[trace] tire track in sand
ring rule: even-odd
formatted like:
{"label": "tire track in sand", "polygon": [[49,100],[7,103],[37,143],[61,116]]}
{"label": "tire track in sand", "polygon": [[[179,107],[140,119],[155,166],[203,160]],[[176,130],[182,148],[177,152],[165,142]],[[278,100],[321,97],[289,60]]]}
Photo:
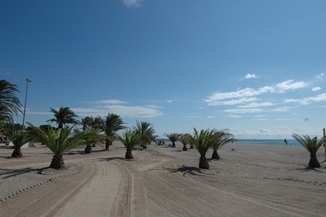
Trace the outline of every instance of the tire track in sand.
{"label": "tire track in sand", "polygon": [[72,217],[76,216],[80,217],[87,216],[128,216],[128,212],[125,208],[126,202],[125,192],[124,192],[128,185],[128,174],[121,169],[114,161],[106,162],[94,160],[92,163],[96,168],[96,173],[93,175],[91,180],[76,194],[69,200],[66,204],[55,216],[59,216]]}

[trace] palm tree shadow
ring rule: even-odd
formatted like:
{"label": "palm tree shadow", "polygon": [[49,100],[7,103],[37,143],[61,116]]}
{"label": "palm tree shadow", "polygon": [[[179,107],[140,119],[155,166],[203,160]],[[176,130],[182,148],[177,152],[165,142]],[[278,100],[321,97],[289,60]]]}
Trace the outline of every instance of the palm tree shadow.
{"label": "palm tree shadow", "polygon": [[84,151],[82,150],[73,150],[75,151],[70,151],[66,153],[62,154],[65,155],[71,155],[80,154],[84,154]]}
{"label": "palm tree shadow", "polygon": [[[182,173],[183,177],[184,176],[187,174],[195,175],[199,175],[202,174],[201,170],[200,169],[196,167],[192,167],[183,165],[182,167],[178,168],[164,168],[163,166],[163,169],[167,170],[172,173],[176,173],[177,172]],[[198,174],[199,172],[200,174]]]}
{"label": "palm tree shadow", "polygon": [[128,159],[121,157],[111,157],[107,158],[98,158],[99,160],[103,162],[104,161],[108,161],[108,162],[113,160],[117,160],[130,161],[135,160],[133,159]]}
{"label": "palm tree shadow", "polygon": [[24,174],[32,172],[37,172],[37,174],[42,174],[42,173],[44,169],[48,169],[50,167],[37,168],[33,168],[27,167],[29,168],[17,169],[13,170],[7,169],[0,169],[0,175],[8,175],[6,176],[5,176],[1,179],[6,179],[12,177],[13,177]]}
{"label": "palm tree shadow", "polygon": [[307,167],[303,168],[297,169],[297,171],[306,172],[313,171],[321,173],[326,173],[326,172],[322,171],[321,168]]}

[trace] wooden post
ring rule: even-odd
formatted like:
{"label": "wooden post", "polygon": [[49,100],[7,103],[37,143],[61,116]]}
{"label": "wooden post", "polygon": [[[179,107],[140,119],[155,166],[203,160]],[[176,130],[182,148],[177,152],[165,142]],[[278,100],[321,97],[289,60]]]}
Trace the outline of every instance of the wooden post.
{"label": "wooden post", "polygon": [[[324,140],[324,148],[325,160],[326,162],[326,140]],[[323,128],[323,132],[324,138],[326,138],[325,129],[326,128]]]}

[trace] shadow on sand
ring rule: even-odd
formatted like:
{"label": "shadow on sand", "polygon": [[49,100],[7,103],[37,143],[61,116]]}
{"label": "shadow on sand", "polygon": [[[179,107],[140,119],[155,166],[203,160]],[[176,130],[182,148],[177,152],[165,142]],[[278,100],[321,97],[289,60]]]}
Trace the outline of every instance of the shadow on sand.
{"label": "shadow on sand", "polygon": [[27,168],[19,169],[10,170],[12,169],[0,169],[0,175],[8,175],[6,176],[5,176],[1,179],[6,179],[12,177],[24,174],[32,172],[37,172],[37,174],[42,174],[42,173],[44,169],[48,169],[50,167],[38,168],[37,169],[28,167]]}
{"label": "shadow on sand", "polygon": [[183,165],[182,167],[176,168],[164,168],[164,167],[162,168],[172,173],[174,173],[178,172],[183,174],[184,177],[187,174],[196,175],[200,175],[197,173],[202,173],[200,169],[196,167],[192,167]]}
{"label": "shadow on sand", "polygon": [[326,173],[326,172],[323,168],[322,166],[319,168],[308,167],[302,168],[298,168],[297,171],[306,172],[313,171],[321,173]]}
{"label": "shadow on sand", "polygon": [[121,157],[110,157],[108,158],[98,158],[98,160],[103,161],[108,161],[117,160],[128,161],[132,161],[135,159],[128,159]]}

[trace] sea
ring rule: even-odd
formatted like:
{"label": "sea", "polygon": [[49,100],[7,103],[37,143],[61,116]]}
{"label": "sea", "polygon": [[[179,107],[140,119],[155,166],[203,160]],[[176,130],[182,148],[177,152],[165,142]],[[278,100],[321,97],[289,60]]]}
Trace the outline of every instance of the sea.
{"label": "sea", "polygon": [[[237,140],[233,142],[236,144],[252,144],[269,145],[278,145],[282,146],[286,145],[286,142],[285,144],[284,139],[235,139]],[[287,139],[287,144],[287,145],[294,146],[301,146],[301,144],[297,141],[293,139]],[[170,140],[164,138],[165,144],[169,144],[171,143]]]}
{"label": "sea", "polygon": [[[238,139],[233,143],[250,144],[254,144],[271,145],[282,145],[282,146],[286,145],[284,139]],[[287,145],[296,146],[301,146],[301,144],[297,141],[293,139],[287,139]]]}

